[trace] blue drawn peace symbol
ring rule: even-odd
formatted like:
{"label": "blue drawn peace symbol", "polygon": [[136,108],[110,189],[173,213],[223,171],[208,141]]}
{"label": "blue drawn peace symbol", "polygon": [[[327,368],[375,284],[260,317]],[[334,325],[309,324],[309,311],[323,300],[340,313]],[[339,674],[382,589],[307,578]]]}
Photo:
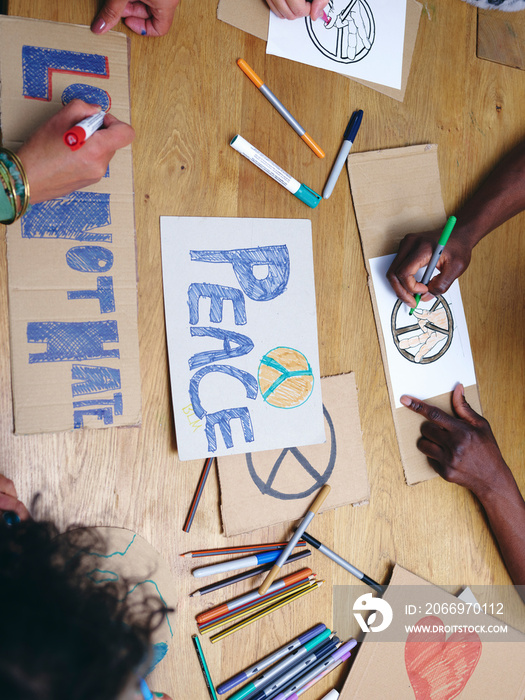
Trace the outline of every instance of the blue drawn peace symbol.
{"label": "blue drawn peace symbol", "polygon": [[[333,422],[325,406],[323,404],[323,414],[330,430],[330,453],[328,463],[326,467],[322,473],[313,467],[308,460],[297,447],[283,449],[272,468],[269,476],[265,481],[258,476],[253,462],[252,453],[246,453],[246,461],[249,473],[252,479],[262,494],[271,496],[281,500],[292,500],[304,498],[316,491],[329,480],[335,465],[337,453],[337,442]],[[310,488],[298,493],[284,493],[273,488],[272,485],[283,462],[288,452],[292,454],[303,468],[307,474],[313,478],[314,482]]]}

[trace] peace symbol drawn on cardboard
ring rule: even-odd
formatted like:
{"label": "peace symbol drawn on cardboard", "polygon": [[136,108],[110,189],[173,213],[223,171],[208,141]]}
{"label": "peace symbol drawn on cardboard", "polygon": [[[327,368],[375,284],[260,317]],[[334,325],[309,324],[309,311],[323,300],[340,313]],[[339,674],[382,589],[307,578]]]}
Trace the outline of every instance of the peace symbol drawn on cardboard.
{"label": "peace symbol drawn on cardboard", "polygon": [[[323,414],[330,431],[330,450],[328,463],[323,472],[315,468],[297,447],[283,449],[270,471],[269,477],[265,481],[257,474],[251,453],[246,453],[246,462],[250,476],[262,494],[271,496],[281,500],[292,500],[304,498],[316,491],[329,480],[335,466],[337,451],[337,442],[333,422],[325,406],[323,404]],[[292,454],[304,470],[313,480],[311,487],[300,492],[294,493],[284,493],[273,488],[273,484],[279,471],[283,466],[283,461],[288,453]]]}
{"label": "peace symbol drawn on cardboard", "polygon": [[391,329],[394,343],[399,352],[409,361],[419,364],[427,364],[437,361],[446,353],[452,343],[454,327],[453,317],[449,306],[444,297],[437,295],[435,301],[429,309],[416,307],[412,317],[415,322],[409,325],[397,327],[399,311],[403,309],[402,318],[405,308],[402,301],[398,299],[394,306],[391,318]]}

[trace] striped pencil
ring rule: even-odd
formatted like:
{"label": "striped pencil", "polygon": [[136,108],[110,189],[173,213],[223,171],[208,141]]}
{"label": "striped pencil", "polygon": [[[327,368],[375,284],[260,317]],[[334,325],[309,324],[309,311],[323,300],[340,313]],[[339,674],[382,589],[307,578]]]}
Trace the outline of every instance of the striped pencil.
{"label": "striped pencil", "polygon": [[189,532],[205,485],[214,457],[210,457],[206,459],[202,473],[198,483],[197,488],[188,513],[186,520],[183,527],[183,531],[187,533]]}
{"label": "striped pencil", "polygon": [[[281,542],[277,543],[258,544],[248,545],[244,545],[220,548],[197,550],[180,554],[181,557],[187,558],[191,558],[232,554],[237,554],[255,552],[262,550],[279,549],[284,547],[289,543],[285,542]],[[306,542],[303,539],[296,543],[296,547],[302,547],[306,546]]]}

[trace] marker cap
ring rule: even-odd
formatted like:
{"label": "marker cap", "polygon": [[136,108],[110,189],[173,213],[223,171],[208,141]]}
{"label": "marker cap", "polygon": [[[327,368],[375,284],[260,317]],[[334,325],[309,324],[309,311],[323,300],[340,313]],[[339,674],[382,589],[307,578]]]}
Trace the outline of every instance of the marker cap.
{"label": "marker cap", "polygon": [[86,137],[86,131],[81,127],[77,125],[65,132],[63,139],[65,144],[71,148],[71,150],[76,150],[80,148],[84,142]]}
{"label": "marker cap", "polygon": [[304,184],[301,184],[298,190],[294,194],[295,196],[310,207],[315,209],[319,203],[322,199],[321,195],[320,195],[310,188]]}

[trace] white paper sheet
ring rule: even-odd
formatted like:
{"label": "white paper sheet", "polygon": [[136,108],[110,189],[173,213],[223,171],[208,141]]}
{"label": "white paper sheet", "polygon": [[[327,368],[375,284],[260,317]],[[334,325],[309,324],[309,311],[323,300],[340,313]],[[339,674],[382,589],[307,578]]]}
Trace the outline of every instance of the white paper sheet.
{"label": "white paper sheet", "polygon": [[[385,276],[395,255],[389,255],[369,260],[374,290],[380,315],[382,332],[387,353],[388,367],[396,408],[401,406],[399,399],[405,393],[423,400],[451,391],[459,381],[466,387],[475,384],[476,380],[467,327],[457,279],[442,298],[435,298],[428,302],[421,301],[413,315],[409,315],[409,307],[399,301]],[[422,278],[423,268],[418,275]]]}
{"label": "white paper sheet", "polygon": [[323,443],[325,438],[320,381],[311,231],[311,221],[300,220],[180,217],[161,217],[163,277],[170,372],[178,451],[181,460]]}
{"label": "white paper sheet", "polygon": [[291,21],[279,18],[271,11],[268,34],[267,53],[376,83],[397,89],[401,88],[406,12],[406,0],[329,0],[325,12],[329,20],[328,24],[321,18],[313,22],[308,18]]}

